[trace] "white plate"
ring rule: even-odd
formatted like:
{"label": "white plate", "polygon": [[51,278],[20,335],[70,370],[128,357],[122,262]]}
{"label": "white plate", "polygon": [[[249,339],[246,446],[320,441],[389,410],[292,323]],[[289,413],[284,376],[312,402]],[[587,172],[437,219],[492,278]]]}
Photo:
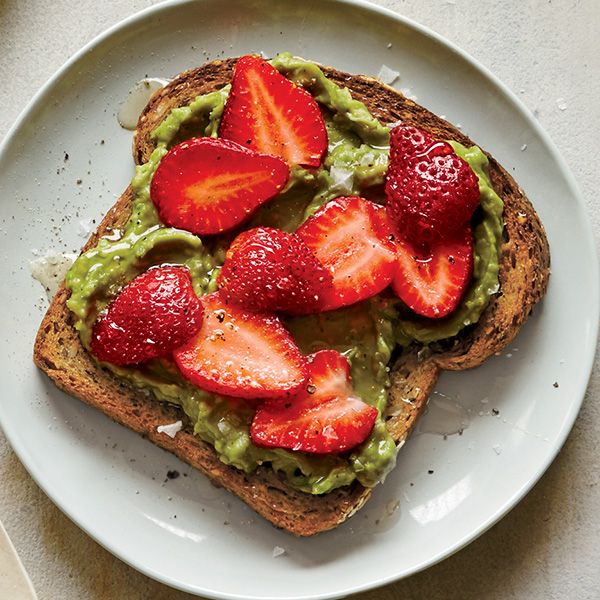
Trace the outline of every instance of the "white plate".
{"label": "white plate", "polygon": [[[222,598],[327,598],[341,596],[400,578],[433,564],[473,540],[516,504],[544,472],[565,440],[578,411],[590,372],[598,325],[598,268],[590,229],[572,175],[534,118],[500,82],[461,51],[431,32],[388,11],[360,2],[228,1],[226,17],[222,0],[199,2],[173,2],[146,10],[100,36],[69,61],[32,101],[6,139],[0,152],[0,348],[0,418],[8,439],[33,477],[65,513],[115,555],[152,577],[193,593]],[[552,250],[553,272],[547,297],[507,352],[472,372],[443,375],[437,388],[467,410],[470,422],[463,435],[442,436],[423,432],[414,436],[400,453],[397,467],[364,510],[335,531],[310,539],[296,539],[269,526],[233,497],[213,488],[206,480],[168,454],[54,388],[31,364],[32,342],[42,314],[39,284],[28,276],[32,248],[77,250],[82,244],[80,221],[101,216],[125,187],[133,171],[130,149],[131,134],[118,127],[115,114],[132,83],[146,76],[169,76],[213,58],[263,50],[270,55],[285,50],[352,72],[376,74],[383,63],[402,72],[401,86],[410,88],[421,103],[454,122],[501,161],[526,190],[546,226]],[[420,429],[430,428],[442,409],[435,402]],[[167,469],[176,469],[189,475],[164,482]],[[286,549],[283,555],[273,558],[274,546]]]}

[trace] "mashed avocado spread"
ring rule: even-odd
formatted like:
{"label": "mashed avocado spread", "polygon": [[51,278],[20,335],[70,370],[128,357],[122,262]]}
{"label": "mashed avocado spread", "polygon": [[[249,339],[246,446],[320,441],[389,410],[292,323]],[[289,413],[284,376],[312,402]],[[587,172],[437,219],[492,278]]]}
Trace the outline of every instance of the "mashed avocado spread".
{"label": "mashed avocado spread", "polygon": [[[426,344],[456,335],[463,327],[476,323],[498,286],[498,255],[502,232],[502,201],[494,192],[487,171],[487,156],[478,147],[466,148],[453,141],[452,146],[477,174],[481,196],[481,215],[474,230],[475,244],[474,278],[459,308],[449,317],[436,321],[409,317],[400,302],[375,297],[355,305],[326,313],[287,319],[286,324],[301,350],[306,354],[332,347],[350,359],[354,390],[366,402],[378,408],[379,416],[369,438],[348,455],[317,456],[280,449],[262,449],[252,445],[248,429],[254,412],[244,401],[229,400],[205,391],[184,380],[171,360],[158,359],[131,368],[102,365],[136,386],[151,391],[160,400],[180,405],[194,426],[194,433],[214,446],[222,461],[250,473],[265,462],[284,475],[295,488],[318,495],[357,480],[366,487],[376,485],[395,464],[396,447],[382,420],[389,386],[389,364],[393,348],[417,342]],[[93,323],[125,284],[154,264],[184,264],[190,269],[196,294],[202,295],[216,290],[216,279],[230,240],[226,235],[204,241],[191,233],[162,225],[150,197],[149,187],[154,171],[171,146],[184,139],[199,135],[216,137],[230,85],[219,90],[197,97],[190,105],[174,109],[152,133],[156,145],[147,163],[138,166],[130,186],[134,197],[132,213],[123,229],[99,240],[97,245],[80,256],[67,274],[66,283],[72,294],[68,302],[84,346],[89,347]],[[284,53],[270,61],[282,74],[307,89],[324,108],[329,145],[322,167],[311,171],[294,166],[287,186],[277,198],[265,205],[251,219],[247,228],[263,225],[293,231],[329,199],[345,195],[360,195],[378,201],[377,186],[384,182],[389,152],[389,129],[374,119],[364,104],[352,98],[348,90],[327,79],[316,65]]]}

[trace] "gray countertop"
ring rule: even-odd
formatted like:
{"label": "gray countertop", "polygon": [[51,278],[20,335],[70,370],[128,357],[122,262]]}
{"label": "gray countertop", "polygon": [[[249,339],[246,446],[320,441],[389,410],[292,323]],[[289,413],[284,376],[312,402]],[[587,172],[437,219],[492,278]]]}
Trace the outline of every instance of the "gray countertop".
{"label": "gray countertop", "polygon": [[[581,412],[561,453],[531,493],[495,527],[456,555],[422,573],[380,590],[358,596],[362,599],[425,599],[600,598],[600,407],[597,401],[600,391],[598,359]],[[583,192],[596,238],[600,236],[600,201],[597,196],[597,172],[600,149],[600,1],[589,0],[377,0],[379,4],[406,15],[446,36],[487,66],[531,108],[568,162]],[[16,546],[42,600],[146,598],[176,599],[193,598],[146,578],[106,552],[59,511],[29,477],[0,432],[0,517]],[[136,11],[154,3],[149,0],[76,1],[0,0],[0,140],[33,93],[79,48],[103,30]]]}

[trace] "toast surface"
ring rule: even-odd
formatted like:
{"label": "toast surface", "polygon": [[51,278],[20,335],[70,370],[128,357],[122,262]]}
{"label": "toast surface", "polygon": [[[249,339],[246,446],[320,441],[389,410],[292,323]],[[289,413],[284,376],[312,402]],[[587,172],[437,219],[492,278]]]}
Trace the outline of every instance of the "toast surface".
{"label": "toast surface", "polygon": [[[311,535],[337,526],[366,502],[371,491],[356,483],[321,496],[316,496],[297,491],[266,466],[249,475],[222,463],[211,446],[195,437],[184,413],[121,381],[96,363],[82,346],[66,304],[70,292],[63,285],[51,303],[40,327],[34,349],[34,361],[62,390],[101,410],[112,419],[132,429],[206,474],[214,483],[231,491],[273,524],[297,535]],[[392,383],[386,413],[386,424],[396,443],[406,439],[434,386],[441,369],[464,369],[479,365],[510,342],[546,290],[549,272],[549,250],[543,228],[532,206],[512,177],[490,156],[491,181],[504,203],[505,231],[500,260],[500,292],[493,297],[478,323],[456,339],[449,349],[436,351],[421,359],[417,349],[405,350],[393,366],[391,377]],[[173,108],[188,104],[197,96],[220,88],[230,82],[235,59],[213,62],[183,73],[152,97],[140,118],[133,144],[133,156],[137,164],[145,163],[154,147],[150,133]],[[399,92],[373,79],[322,67],[326,75],[335,82],[349,88],[355,98],[365,103],[373,115],[386,124],[401,120],[426,130],[436,137],[455,140],[465,145],[474,143],[455,127],[405,97]],[[84,250],[96,244],[98,238],[124,225],[130,215],[133,198],[132,190],[128,187],[85,245]],[[182,419],[185,427],[174,439],[157,432],[157,426]]]}

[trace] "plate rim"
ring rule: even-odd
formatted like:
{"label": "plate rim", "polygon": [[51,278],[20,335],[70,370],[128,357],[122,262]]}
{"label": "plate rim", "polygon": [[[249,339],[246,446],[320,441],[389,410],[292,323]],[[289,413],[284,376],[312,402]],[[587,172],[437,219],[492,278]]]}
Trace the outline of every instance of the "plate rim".
{"label": "plate rim", "polygon": [[[520,99],[492,71],[453,42],[413,19],[367,0],[325,0],[327,4],[370,11],[397,22],[442,45],[478,72],[496,88],[520,114],[539,137],[560,169],[560,173],[572,195],[583,219],[583,229],[579,232],[590,252],[590,259],[595,277],[591,283],[593,312],[590,316],[591,329],[590,338],[595,340],[581,369],[581,375],[575,398],[566,413],[552,449],[538,467],[536,474],[511,495],[496,512],[492,514],[475,529],[433,556],[407,571],[388,576],[326,594],[298,596],[298,600],[313,600],[338,598],[376,588],[418,573],[454,554],[478,538],[514,508],[537,483],[554,461],[564,444],[580,411],[593,369],[600,322],[600,284],[598,251],[586,205],[576,179],[550,136]],[[157,572],[122,553],[111,545],[110,536],[104,537],[101,532],[93,531],[71,514],[61,499],[60,492],[31,466],[29,450],[10,435],[0,419],[0,427],[11,447],[31,477],[63,514],[100,545],[124,563],[156,581],[189,593],[227,600],[262,600],[262,595],[244,596],[187,585],[165,574]],[[68,59],[52,74],[25,105],[0,143],[0,162],[9,150],[20,128],[26,121],[29,114],[62,77],[89,52],[107,41],[116,34],[154,15],[172,8],[201,3],[206,0],[164,0],[125,17],[95,36]]]}

